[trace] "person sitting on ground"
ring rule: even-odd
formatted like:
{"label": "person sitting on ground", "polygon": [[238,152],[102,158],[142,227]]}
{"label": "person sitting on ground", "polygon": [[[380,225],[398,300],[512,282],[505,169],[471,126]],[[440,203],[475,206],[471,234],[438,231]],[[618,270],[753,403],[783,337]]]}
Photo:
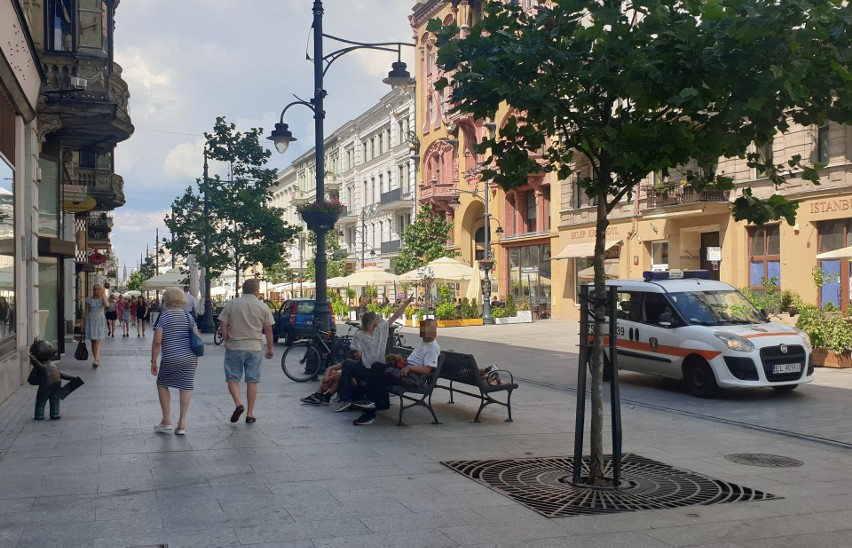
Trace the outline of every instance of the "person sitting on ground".
{"label": "person sitting on ground", "polygon": [[[413,297],[408,297],[387,321],[382,319],[374,312],[367,312],[362,317],[362,329],[354,334],[351,345],[351,349],[361,352],[361,361],[347,359],[342,363],[339,389],[339,404],[335,407],[334,411],[338,412],[350,409],[355,399],[352,381],[356,380],[356,386],[367,379],[371,374],[382,376],[384,369],[384,359],[389,331],[389,325],[396,321],[403,313]],[[373,364],[379,364],[374,369]]]}
{"label": "person sitting on ground", "polygon": [[[319,390],[306,397],[300,398],[300,402],[318,405],[328,405],[334,395],[338,390],[343,360],[339,363],[331,366],[327,368],[323,376]],[[361,355],[359,351],[355,350],[351,350],[346,354],[346,359],[354,360],[360,363],[361,359]]]}
{"label": "person sitting on ground", "polygon": [[[424,319],[420,325],[420,334],[422,342],[415,347],[405,361],[405,366],[398,370],[398,374],[385,374],[394,372],[386,370],[396,368],[385,364],[380,377],[372,374],[368,377],[366,389],[368,398],[355,403],[352,406],[363,411],[362,415],[353,421],[353,425],[367,425],[375,422],[376,410],[387,409],[387,405],[381,400],[387,400],[386,383],[397,383],[404,386],[411,385],[418,385],[423,386],[436,368],[440,351],[440,347],[436,341],[437,333],[437,322],[433,319]],[[408,376],[416,379],[407,379]]]}

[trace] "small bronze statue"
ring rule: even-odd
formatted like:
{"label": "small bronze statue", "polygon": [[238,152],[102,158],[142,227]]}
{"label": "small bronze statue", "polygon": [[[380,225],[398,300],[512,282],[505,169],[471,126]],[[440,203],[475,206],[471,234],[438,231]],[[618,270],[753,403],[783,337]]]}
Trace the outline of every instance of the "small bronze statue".
{"label": "small bronze statue", "polygon": [[[65,399],[68,395],[85,383],[79,376],[71,376],[61,372],[58,363],[50,359],[55,353],[55,348],[49,341],[36,339],[29,349],[30,361],[33,368],[28,379],[28,383],[39,386],[36,396],[35,409],[35,420],[44,420],[45,403],[50,402],[50,419],[55,420],[60,419],[60,400]],[[63,386],[61,384],[62,379],[70,381]]]}

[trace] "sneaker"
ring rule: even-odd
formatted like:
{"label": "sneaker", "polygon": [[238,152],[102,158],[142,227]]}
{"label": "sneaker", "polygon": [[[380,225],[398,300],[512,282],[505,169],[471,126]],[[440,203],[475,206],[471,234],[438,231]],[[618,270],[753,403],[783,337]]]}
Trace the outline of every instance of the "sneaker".
{"label": "sneaker", "polygon": [[332,398],[332,394],[325,394],[321,396],[321,400],[320,404],[328,406],[329,405]]}
{"label": "sneaker", "polygon": [[352,407],[353,403],[354,402],[348,401],[340,401],[333,407],[333,411],[336,412],[341,412],[346,411]]}
{"label": "sneaker", "polygon": [[362,399],[352,403],[352,407],[357,409],[371,411],[376,409],[375,403],[367,399]]}
{"label": "sneaker", "polygon": [[375,423],[375,416],[370,415],[365,412],[358,418],[353,421],[353,425],[367,425]]}
{"label": "sneaker", "polygon": [[157,433],[166,433],[172,431],[173,427],[174,426],[170,425],[159,424],[154,427],[154,432]]}
{"label": "sneaker", "polygon": [[340,398],[339,394],[335,394],[331,399],[332,404],[333,403],[337,403],[340,402]]}
{"label": "sneaker", "polygon": [[314,404],[318,405],[322,403],[322,395],[318,393],[314,393],[310,395],[299,399],[301,402],[309,404]]}

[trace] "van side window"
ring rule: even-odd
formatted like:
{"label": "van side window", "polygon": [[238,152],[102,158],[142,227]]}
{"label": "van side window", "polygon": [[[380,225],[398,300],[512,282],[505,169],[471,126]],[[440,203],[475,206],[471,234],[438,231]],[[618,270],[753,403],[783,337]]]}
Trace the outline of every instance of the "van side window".
{"label": "van side window", "polygon": [[669,310],[669,321],[671,321],[670,305],[663,295],[658,293],[645,293],[643,300],[643,310],[644,314],[641,322],[652,325],[659,325],[660,320],[660,316],[667,312],[667,307]]}
{"label": "van side window", "polygon": [[640,309],[638,305],[639,300],[633,293],[623,292],[619,292],[617,295],[616,316],[619,319],[638,321]]}

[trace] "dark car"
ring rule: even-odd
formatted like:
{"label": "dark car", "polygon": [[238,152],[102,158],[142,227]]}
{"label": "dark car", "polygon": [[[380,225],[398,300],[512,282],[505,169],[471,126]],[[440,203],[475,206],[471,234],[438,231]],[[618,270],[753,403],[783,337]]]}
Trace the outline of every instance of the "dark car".
{"label": "dark car", "polygon": [[[314,332],[313,322],[315,310],[315,299],[291,299],[284,302],[274,316],[273,337],[276,342],[283,337],[285,345],[289,345],[297,340],[311,337]],[[334,318],[331,306],[329,303],[329,328],[333,335],[335,329]]]}

